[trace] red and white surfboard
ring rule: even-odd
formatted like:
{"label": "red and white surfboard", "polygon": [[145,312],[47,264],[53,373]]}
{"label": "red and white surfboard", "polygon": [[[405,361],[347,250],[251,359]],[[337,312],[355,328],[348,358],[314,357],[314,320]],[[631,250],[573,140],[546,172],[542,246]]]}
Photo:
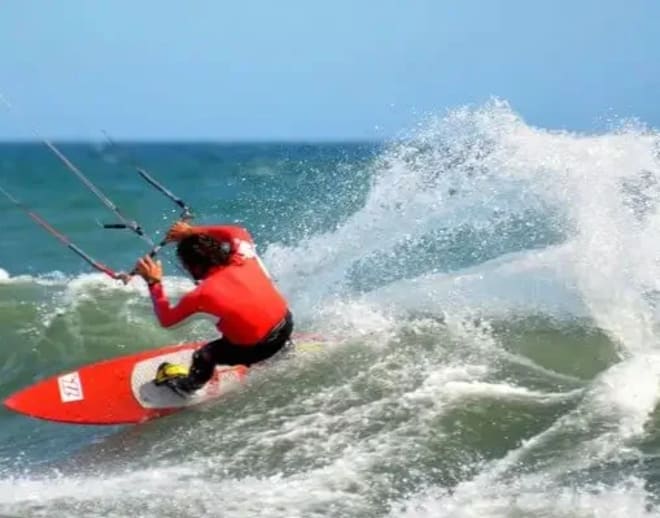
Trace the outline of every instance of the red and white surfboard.
{"label": "red and white surfboard", "polygon": [[211,381],[190,397],[183,397],[164,386],[156,386],[153,381],[158,365],[164,361],[189,365],[193,352],[201,343],[191,343],[150,350],[80,367],[75,370],[48,378],[13,394],[4,401],[4,405],[11,410],[37,418],[66,423],[108,425],[138,423],[163,416],[225,394],[239,386],[248,369],[243,366],[218,366]]}

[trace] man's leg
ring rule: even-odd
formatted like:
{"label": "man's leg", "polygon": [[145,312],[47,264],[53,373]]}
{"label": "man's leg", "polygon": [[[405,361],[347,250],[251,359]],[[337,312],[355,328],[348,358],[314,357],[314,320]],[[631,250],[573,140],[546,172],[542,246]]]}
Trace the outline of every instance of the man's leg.
{"label": "man's leg", "polygon": [[170,387],[177,391],[190,393],[201,388],[211,379],[216,365],[243,365],[248,366],[266,359],[274,355],[289,341],[293,327],[293,323],[289,313],[285,320],[262,342],[253,346],[247,346],[237,345],[225,339],[224,337],[208,343],[196,350],[192,358],[192,362],[187,376],[174,378],[167,382]]}
{"label": "man's leg", "polygon": [[215,349],[215,356],[216,364],[227,365],[244,365],[249,367],[254,364],[265,360],[271,357],[281,350],[289,341],[293,330],[293,322],[290,314],[287,314],[286,318],[277,326],[271,332],[264,340],[252,346],[241,346],[225,342],[223,345]]}
{"label": "man's leg", "polygon": [[211,379],[216,365],[216,356],[218,351],[231,344],[221,337],[220,339],[210,342],[202,346],[195,351],[192,357],[192,362],[187,376],[173,380],[175,387],[185,392],[192,392],[199,389]]}

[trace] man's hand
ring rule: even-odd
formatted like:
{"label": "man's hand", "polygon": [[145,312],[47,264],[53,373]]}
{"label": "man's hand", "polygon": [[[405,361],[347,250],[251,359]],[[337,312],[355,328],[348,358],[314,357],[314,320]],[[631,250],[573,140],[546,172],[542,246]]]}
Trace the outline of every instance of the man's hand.
{"label": "man's hand", "polygon": [[163,269],[160,261],[155,261],[148,255],[147,255],[137,261],[135,270],[149,285],[161,282],[162,278]]}
{"label": "man's hand", "polygon": [[166,238],[167,242],[177,242],[193,234],[193,227],[184,221],[179,221],[174,223],[167,233]]}

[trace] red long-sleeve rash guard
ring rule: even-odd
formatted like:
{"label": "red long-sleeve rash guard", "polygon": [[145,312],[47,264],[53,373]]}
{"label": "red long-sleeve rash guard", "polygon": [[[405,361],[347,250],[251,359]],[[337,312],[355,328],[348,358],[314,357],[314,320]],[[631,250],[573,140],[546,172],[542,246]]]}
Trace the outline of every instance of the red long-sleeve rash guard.
{"label": "red long-sleeve rash guard", "polygon": [[162,326],[168,327],[178,323],[195,313],[205,313],[219,318],[217,329],[231,342],[240,345],[253,345],[264,339],[272,328],[283,319],[288,309],[287,303],[274,285],[256,254],[253,241],[248,231],[240,226],[211,226],[207,227],[196,227],[196,232],[206,234],[216,239],[232,243],[232,255],[228,265],[217,268],[194,289],[183,297],[176,306],[172,308],[160,282],[151,286],[150,290],[155,312]]}

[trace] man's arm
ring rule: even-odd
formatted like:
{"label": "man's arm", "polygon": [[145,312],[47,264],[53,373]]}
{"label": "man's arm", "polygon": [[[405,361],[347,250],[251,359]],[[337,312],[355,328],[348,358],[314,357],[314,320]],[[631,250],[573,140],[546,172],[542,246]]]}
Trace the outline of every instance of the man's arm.
{"label": "man's arm", "polygon": [[202,294],[199,290],[195,290],[185,295],[175,307],[171,306],[161,282],[150,284],[149,289],[153,305],[154,311],[160,323],[164,327],[169,327],[181,322],[193,314],[204,311],[203,298]]}

